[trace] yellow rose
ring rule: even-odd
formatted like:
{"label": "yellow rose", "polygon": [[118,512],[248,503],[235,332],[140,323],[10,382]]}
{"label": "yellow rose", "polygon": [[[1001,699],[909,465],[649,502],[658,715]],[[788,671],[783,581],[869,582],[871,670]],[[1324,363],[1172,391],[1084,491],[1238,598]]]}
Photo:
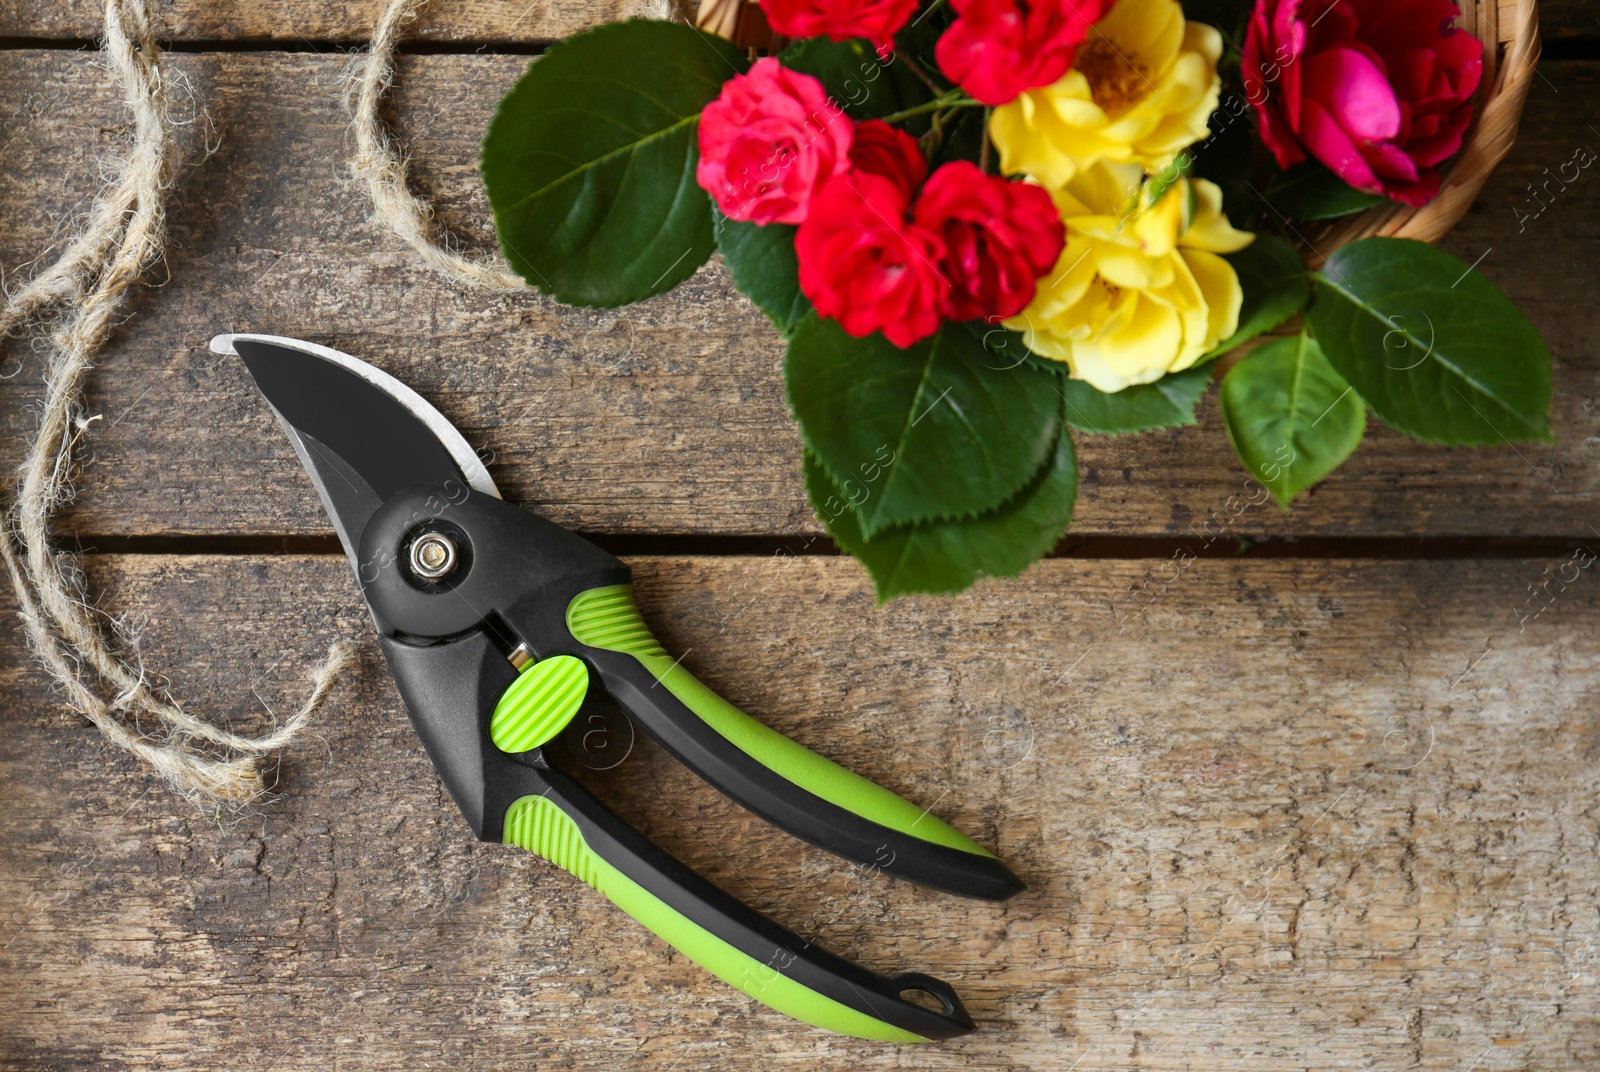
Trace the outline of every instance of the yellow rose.
{"label": "yellow rose", "polygon": [[1083,173],[1053,195],[1067,228],[1067,243],[1053,271],[1042,278],[1031,304],[1003,324],[1022,333],[1029,348],[1041,356],[1068,364],[1071,375],[1106,393],[1157,380],[1168,373],[1186,369],[1236,330],[1243,293],[1231,264],[1217,254],[1243,249],[1255,236],[1234,229],[1221,212],[1221,192],[1214,183],[1180,178],[1154,203],[1129,216],[1126,210],[1148,200],[1149,183],[1142,185],[1138,166],[1102,164]]}
{"label": "yellow rose", "polygon": [[1072,69],[1052,85],[1031,90],[993,112],[988,128],[1006,174],[1027,174],[1052,190],[1064,186],[1077,172],[1101,161],[1137,164],[1152,174],[1167,166],[1180,151],[1208,135],[1207,119],[1216,108],[1221,88],[1216,66],[1222,51],[1222,38],[1211,26],[1186,22],[1177,0],[1119,0],[1108,14],[1091,28],[1088,39],[1078,48]]}

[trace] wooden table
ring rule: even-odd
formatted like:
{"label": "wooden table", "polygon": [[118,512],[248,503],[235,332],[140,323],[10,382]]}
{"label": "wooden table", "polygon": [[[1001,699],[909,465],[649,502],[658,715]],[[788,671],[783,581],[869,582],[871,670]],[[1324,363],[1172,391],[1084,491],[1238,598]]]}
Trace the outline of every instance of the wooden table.
{"label": "wooden table", "polygon": [[[1600,546],[1600,172],[1590,166],[1535,217],[1530,187],[1600,145],[1600,37],[1583,0],[1544,4],[1547,52],[1516,149],[1447,246],[1500,283],[1543,330],[1555,357],[1554,445],[1459,451],[1425,448],[1375,426],[1355,459],[1291,511],[1249,506],[1211,396],[1198,428],[1119,439],[1080,437],[1084,499],[1061,551],[1016,581],[875,608],[863,570],[816,538],[780,384],[781,343],[714,262],[674,293],[622,311],[569,310],[532,294],[470,294],[433,276],[376,227],[349,175],[341,77],[380,5],[274,0],[172,0],[164,9],[179,108],[195,113],[171,205],[172,249],[158,287],[139,289],[92,382],[80,501],[60,519],[105,610],[135,622],[148,660],[195,710],[252,729],[299,703],[308,669],[334,637],[358,637],[363,658],[311,735],[281,761],[280,800],[220,827],[186,806],[70,711],[26,657],[7,601],[0,657],[6,731],[0,739],[0,1068],[888,1069],[1593,1069],[1600,1066],[1599,578],[1572,565]],[[516,849],[472,843],[408,727],[329,527],[294,456],[237,362],[208,354],[205,341],[224,329],[297,335],[349,349],[412,383],[486,450],[504,493],[598,539],[634,563],[646,616],[706,682],[780,729],[929,806],[1012,860],[1031,887],[1005,906],[962,902],[860,874],[771,830],[708,790],[648,743],[594,782],[612,805],[689,863],[776,918],[875,968],[929,970],[955,983],[982,1026],[960,1043],[911,1049],[844,1039],[801,1027],[714,982],[565,874]],[[86,205],[124,119],[116,91],[91,50],[99,16],[91,0],[0,0],[0,265],[26,264]],[[644,9],[644,0],[471,0],[430,11],[402,62],[394,119],[444,220],[481,250],[491,237],[474,148],[496,99],[546,40]],[[0,385],[4,465],[17,463],[41,393],[40,360],[13,342]]]}

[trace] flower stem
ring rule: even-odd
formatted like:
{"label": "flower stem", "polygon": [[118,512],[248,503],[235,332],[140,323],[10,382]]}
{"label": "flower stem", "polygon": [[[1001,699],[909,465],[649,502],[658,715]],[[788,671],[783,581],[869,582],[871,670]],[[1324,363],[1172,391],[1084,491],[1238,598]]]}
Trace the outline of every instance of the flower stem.
{"label": "flower stem", "polygon": [[931,161],[938,150],[943,138],[943,126],[944,114],[936,112],[932,115],[930,128],[918,141],[919,147],[927,160]]}
{"label": "flower stem", "polygon": [[917,62],[913,60],[909,53],[897,51],[894,57],[901,62],[936,95],[942,94],[949,91],[948,87],[941,86],[931,78]]}
{"label": "flower stem", "polygon": [[950,108],[979,106],[978,102],[968,97],[961,90],[951,90],[928,102],[899,111],[883,117],[883,121],[891,124],[918,115]]}

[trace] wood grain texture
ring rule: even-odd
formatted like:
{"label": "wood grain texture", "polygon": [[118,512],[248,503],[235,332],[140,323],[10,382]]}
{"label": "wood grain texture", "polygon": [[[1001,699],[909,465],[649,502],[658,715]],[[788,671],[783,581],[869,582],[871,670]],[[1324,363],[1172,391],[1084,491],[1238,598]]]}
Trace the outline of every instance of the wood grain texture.
{"label": "wood grain texture", "polygon": [[[163,285],[139,291],[90,384],[91,425],[81,501],[62,525],[91,534],[328,533],[328,524],[286,442],[237,363],[208,354],[205,341],[218,330],[252,330],[309,338],[345,348],[393,372],[439,405],[492,460],[491,470],[507,494],[574,528],[615,533],[814,533],[799,471],[799,443],[782,393],[780,339],[714,261],[674,293],[616,311],[568,309],[535,294],[470,294],[419,267],[406,249],[376,231],[363,195],[347,179],[348,119],[339,102],[343,59],[329,55],[246,54],[175,56],[172,63],[210,113],[219,149],[181,175],[171,210],[173,241]],[[1600,522],[1600,350],[1600,308],[1588,299],[1600,269],[1600,179],[1586,170],[1540,215],[1529,189],[1586,147],[1600,151],[1600,63],[1553,63],[1533,93],[1520,143],[1448,247],[1496,279],[1542,328],[1555,355],[1554,446],[1517,445],[1462,452],[1423,446],[1376,426],[1353,460],[1287,514],[1268,506],[1223,523],[1246,479],[1224,436],[1212,394],[1197,428],[1115,439],[1081,436],[1082,501],[1072,534],[1184,534],[1224,526],[1230,535],[1581,535]],[[92,54],[0,52],[0,114],[12,116],[0,189],[0,264],[21,265],[42,251],[92,195],[99,156],[111,147],[122,111]],[[411,144],[418,185],[437,196],[444,217],[480,251],[493,239],[475,168],[476,142],[493,105],[525,61],[495,56],[415,56],[402,62],[398,123]],[[13,342],[0,389],[5,426],[21,434],[41,391],[41,364]],[[186,129],[193,158],[205,134],[199,121]],[[4,463],[18,457],[20,434],[0,446]]]}
{"label": "wood grain texture", "polygon": [[[163,39],[174,41],[246,41],[292,45],[309,42],[364,45],[388,0],[359,0],[347,3],[321,3],[309,0],[168,0],[154,6],[161,21]],[[665,17],[677,8],[670,0],[444,0],[426,8],[408,37],[419,42],[499,42],[537,44],[571,34],[601,23],[633,17]],[[58,38],[96,38],[101,33],[103,12],[96,0],[58,0],[44,5],[33,0],[0,0],[0,36]]]}
{"label": "wood grain texture", "polygon": [[[377,0],[337,4],[318,3],[313,0],[169,0],[159,7],[167,38],[183,41],[240,39],[293,43],[302,40],[357,42],[367,39],[383,5]],[[647,0],[609,0],[605,3],[553,0],[441,0],[424,11],[415,34],[420,40],[450,42],[538,42],[559,37],[597,23],[635,15],[658,16],[673,5]],[[101,7],[92,0],[54,0],[46,5],[33,0],[0,0],[0,36],[87,38],[99,34]],[[1546,0],[1540,5],[1542,30],[1546,40],[1594,39],[1596,29],[1592,13],[1583,0]],[[690,15],[698,5],[680,4],[679,9]]]}
{"label": "wood grain texture", "polygon": [[[649,558],[635,561],[645,614],[702,679],[782,730],[922,803],[1000,851],[1031,883],[1007,906],[968,903],[866,876],[770,830],[619,729],[587,780],[621,812],[699,870],[787,925],[879,970],[924,969],[953,981],[983,1028],[949,1047],[897,1049],[806,1030],[712,981],[564,874],[517,850],[473,844],[407,726],[342,558],[91,556],[91,583],[108,613],[129,615],[192,707],[256,728],[303,697],[307,670],[335,635],[362,641],[363,665],[279,770],[283,799],[221,826],[191,812],[71,713],[24,656],[9,592],[0,597],[0,971],[0,1069],[749,1068],[884,1069],[1586,1070],[1600,1066],[1600,858],[1597,568],[1552,562],[1053,561],[957,600],[907,599],[876,612],[861,568],[844,558]],[[535,295],[464,295],[376,231],[348,173],[341,54],[203,52],[172,56],[191,163],[175,187],[166,282],[140,291],[93,381],[82,498],[62,528],[93,535],[328,533],[327,523],[287,445],[237,365],[204,352],[216,330],[260,330],[318,339],[370,358],[431,397],[487,455],[506,494],[574,527],[607,533],[814,534],[779,376],[781,344],[714,262],[676,293],[614,313],[565,309]],[[1195,537],[1457,535],[1598,537],[1600,178],[1534,188],[1600,139],[1600,61],[1547,63],[1515,150],[1447,247],[1497,280],[1542,328],[1556,356],[1555,446],[1450,452],[1375,430],[1353,462],[1289,514],[1246,502],[1212,399],[1197,429],[1080,444],[1084,497],[1073,533]],[[0,49],[0,264],[10,282],[86,208],[125,116],[92,54]],[[484,122],[526,60],[501,54],[405,57],[394,119],[412,149],[416,179],[471,250],[493,246],[474,161]],[[349,43],[364,39],[379,4],[174,0],[162,9],[169,36],[184,41]],[[647,12],[642,0],[474,0],[430,7],[416,36],[452,48],[493,41],[517,51],[601,21]],[[0,362],[0,466],[16,463],[40,393],[40,361],[14,342]],[[0,0],[0,36],[82,38],[98,32],[96,3]],[[1546,40],[1594,42],[1592,4],[1542,4]]]}
{"label": "wood grain texture", "polygon": [[0,741],[0,1039],[0,1068],[79,1068],[694,1068],[919,1069],[1489,1069],[1590,1070],[1600,1063],[1600,816],[1596,810],[1600,585],[1589,566],[1534,617],[1524,588],[1557,563],[1197,562],[1177,573],[1139,563],[1048,561],[1013,584],[985,584],[963,600],[907,599],[875,613],[862,571],[846,558],[636,560],[644,613],[698,676],[775,726],[936,810],[1002,853],[1031,884],[1006,906],[963,901],[864,876],[763,826],[642,743],[622,766],[589,780],[624,813],[693,866],[798,930],[879,969],[924,969],[952,980],[983,1028],[951,1046],[897,1049],[800,1028],[704,976],[567,876],[516,850],[472,843],[406,724],[341,558],[91,558],[110,611],[140,610],[153,664],[171,668],[195,708],[250,724],[297,701],[308,667],[333,635],[361,637],[362,670],[338,688],[318,730],[283,761],[283,800],[222,828],[191,812],[58,704],[11,634],[0,645],[9,726]]}

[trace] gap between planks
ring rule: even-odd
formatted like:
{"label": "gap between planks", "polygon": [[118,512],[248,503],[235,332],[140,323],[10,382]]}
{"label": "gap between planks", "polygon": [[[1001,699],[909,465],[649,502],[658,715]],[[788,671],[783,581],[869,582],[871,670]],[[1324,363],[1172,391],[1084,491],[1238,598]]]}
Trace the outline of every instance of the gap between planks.
{"label": "gap between planks", "polygon": [[[1047,557],[1104,560],[1167,560],[1190,557],[1213,559],[1247,558],[1313,560],[1543,560],[1568,555],[1578,548],[1600,543],[1593,535],[1517,537],[1266,537],[1258,540],[1239,535],[1210,536],[1200,531],[1190,535],[1136,537],[1066,536]],[[66,548],[87,555],[207,556],[339,555],[344,552],[334,535],[84,535],[68,533],[57,536]],[[840,555],[837,545],[825,536],[801,534],[704,535],[700,534],[609,534],[579,531],[580,535],[615,555],[713,557],[790,556],[824,557]]]}

